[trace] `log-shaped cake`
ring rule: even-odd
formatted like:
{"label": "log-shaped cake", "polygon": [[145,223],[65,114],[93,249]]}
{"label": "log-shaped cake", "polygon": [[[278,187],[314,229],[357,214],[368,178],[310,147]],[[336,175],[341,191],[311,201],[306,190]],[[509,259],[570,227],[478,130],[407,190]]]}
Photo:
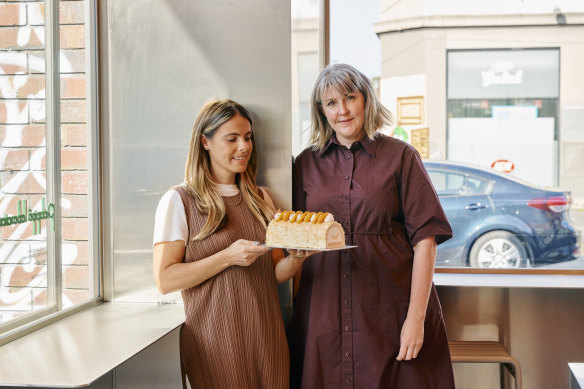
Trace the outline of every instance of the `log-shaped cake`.
{"label": "log-shaped cake", "polygon": [[334,221],[334,217],[328,213],[303,211],[278,211],[268,225],[266,235],[266,245],[271,246],[281,246],[293,248],[324,249],[338,248],[345,246],[345,237],[344,232],[340,224]]}

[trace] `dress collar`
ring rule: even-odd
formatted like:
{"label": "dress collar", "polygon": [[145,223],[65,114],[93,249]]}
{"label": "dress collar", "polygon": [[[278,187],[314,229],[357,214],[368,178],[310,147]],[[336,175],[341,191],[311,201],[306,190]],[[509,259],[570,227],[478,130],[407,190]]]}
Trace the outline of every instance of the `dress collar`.
{"label": "dress collar", "polygon": [[[375,158],[376,156],[376,139],[380,136],[379,133],[376,133],[373,140],[369,139],[367,136],[363,137],[360,141],[356,142],[351,146],[350,150],[354,151],[361,147],[363,147],[370,157]],[[331,148],[333,144],[341,148],[346,149],[346,147],[340,144],[337,139],[334,131],[327,143],[322,151],[317,152],[317,155],[321,156]]]}
{"label": "dress collar", "polygon": [[224,197],[234,196],[238,194],[240,192],[238,186],[234,184],[216,184],[217,190],[220,196],[226,196]]}

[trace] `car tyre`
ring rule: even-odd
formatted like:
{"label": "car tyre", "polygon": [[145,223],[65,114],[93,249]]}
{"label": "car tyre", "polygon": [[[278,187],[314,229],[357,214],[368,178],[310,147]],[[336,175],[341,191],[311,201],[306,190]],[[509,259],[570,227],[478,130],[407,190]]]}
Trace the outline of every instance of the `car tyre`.
{"label": "car tyre", "polygon": [[527,250],[521,240],[513,234],[507,231],[492,231],[481,236],[473,245],[470,251],[469,260],[470,267],[483,268],[513,268],[528,267],[530,263]]}

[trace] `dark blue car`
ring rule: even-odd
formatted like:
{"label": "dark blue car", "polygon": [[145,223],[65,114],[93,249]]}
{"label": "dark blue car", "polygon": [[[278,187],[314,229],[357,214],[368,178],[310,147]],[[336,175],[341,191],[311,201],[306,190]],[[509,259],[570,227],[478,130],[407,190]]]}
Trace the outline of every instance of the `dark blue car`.
{"label": "dark blue car", "polygon": [[437,266],[448,266],[490,268],[514,268],[536,266],[570,260],[577,257],[580,232],[570,224],[569,211],[571,204],[571,191],[539,187],[518,179],[508,174],[475,166],[447,161],[424,161],[425,166],[439,196],[442,205],[453,230],[453,238],[438,247]]}

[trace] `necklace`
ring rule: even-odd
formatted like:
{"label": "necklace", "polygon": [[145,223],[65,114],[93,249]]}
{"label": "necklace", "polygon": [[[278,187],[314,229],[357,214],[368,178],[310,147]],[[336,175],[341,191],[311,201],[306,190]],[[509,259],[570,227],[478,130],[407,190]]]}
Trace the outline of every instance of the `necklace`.
{"label": "necklace", "polygon": [[[242,197],[241,193],[237,193],[239,194],[232,196],[228,196],[222,197],[225,205],[233,206],[237,205],[241,203]],[[228,201],[228,199],[233,201],[232,202]]]}

